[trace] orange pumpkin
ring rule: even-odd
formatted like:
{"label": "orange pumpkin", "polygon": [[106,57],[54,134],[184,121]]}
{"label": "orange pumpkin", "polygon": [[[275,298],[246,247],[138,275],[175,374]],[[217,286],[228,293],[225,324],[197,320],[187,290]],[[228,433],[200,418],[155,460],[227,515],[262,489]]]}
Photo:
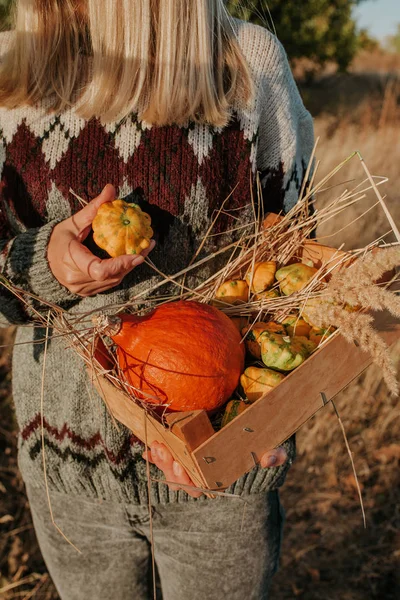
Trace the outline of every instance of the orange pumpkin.
{"label": "orange pumpkin", "polygon": [[241,334],[242,329],[246,326],[248,322],[248,318],[246,317],[229,317],[230,319]]}
{"label": "orange pumpkin", "polygon": [[128,383],[134,388],[133,394],[152,405],[163,405],[174,411],[187,411],[199,409],[210,411],[224,404],[231,396],[238,384],[240,376],[244,368],[244,359],[245,351],[240,334],[230,319],[223,313],[214,307],[192,301],[180,301],[161,305],[146,316],[140,317],[126,314],[104,319],[115,326],[114,332],[110,326],[105,331],[113,340],[117,346],[117,358],[122,371]]}

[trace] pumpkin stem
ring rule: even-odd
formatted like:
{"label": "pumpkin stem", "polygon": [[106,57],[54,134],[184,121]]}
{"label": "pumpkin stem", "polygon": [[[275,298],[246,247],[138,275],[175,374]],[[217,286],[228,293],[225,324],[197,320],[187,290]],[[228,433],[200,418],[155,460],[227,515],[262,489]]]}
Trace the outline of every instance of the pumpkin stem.
{"label": "pumpkin stem", "polygon": [[121,329],[122,325],[122,319],[115,315],[108,315],[101,313],[101,314],[92,316],[92,321],[97,330],[102,333],[111,337],[117,335]]}

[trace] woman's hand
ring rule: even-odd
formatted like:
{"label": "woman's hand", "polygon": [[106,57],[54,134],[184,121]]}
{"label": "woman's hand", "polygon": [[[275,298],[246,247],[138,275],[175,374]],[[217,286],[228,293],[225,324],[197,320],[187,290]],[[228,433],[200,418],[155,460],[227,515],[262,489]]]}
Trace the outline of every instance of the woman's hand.
{"label": "woman's hand", "polygon": [[[182,484],[184,485],[196,487],[184,468],[177,462],[164,444],[156,442],[152,442],[151,449],[144,452],[142,456],[150,462],[156,465],[164,474],[166,481],[171,482],[169,486],[171,490],[178,490]],[[183,488],[189,495],[195,498],[202,496],[202,492],[197,492]]]}
{"label": "woman's hand", "polygon": [[55,226],[48,245],[48,259],[51,271],[57,280],[72,293],[85,297],[94,295],[107,290],[118,285],[127,274],[143,262],[148,253],[154,248],[156,242],[152,241],[150,247],[137,256],[124,255],[119,257],[102,260],[94,255],[82,243],[90,233],[92,223],[97,213],[98,209],[103,203],[113,201],[116,196],[114,187],[108,183],[100,195],[89,203],[81,210],[74,215]]}
{"label": "woman's hand", "polygon": [[[165,475],[166,481],[171,482],[170,489],[176,490],[180,488],[180,485],[186,485],[196,487],[183,467],[179,463],[175,461],[172,455],[164,444],[153,442],[150,450],[143,452],[143,458],[156,465]],[[279,447],[266,453],[261,457],[260,464],[263,468],[283,466],[287,459],[287,453],[283,447]],[[195,498],[200,497],[202,493],[183,488],[189,495]]]}

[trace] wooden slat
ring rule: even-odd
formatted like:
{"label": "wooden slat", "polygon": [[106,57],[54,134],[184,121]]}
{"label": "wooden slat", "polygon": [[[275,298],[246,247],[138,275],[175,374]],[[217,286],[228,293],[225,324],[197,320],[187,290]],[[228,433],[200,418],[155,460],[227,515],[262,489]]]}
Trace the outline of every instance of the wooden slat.
{"label": "wooden slat", "polygon": [[[209,487],[226,488],[243,474],[252,469],[263,453],[282,443],[296,431],[324,405],[324,398],[329,401],[365,369],[371,362],[371,357],[355,345],[348,343],[342,336],[337,335],[314,354],[300,367],[289,375],[273,390],[253,404],[224,428],[192,453]],[[400,337],[400,324],[395,322],[385,313],[377,316],[375,325],[390,346]]]}
{"label": "wooden slat", "polygon": [[175,459],[179,461],[186,469],[195,484],[200,487],[205,487],[205,482],[192,458],[191,454],[185,443],[165,427],[131,399],[128,395],[119,390],[109,381],[105,377],[97,376],[92,372],[91,377],[93,383],[100,395],[105,401],[109,409],[115,418],[131,430],[141,441],[149,446],[155,441],[165,444],[170,450]]}
{"label": "wooden slat", "polygon": [[165,420],[173,433],[185,442],[186,446],[190,451],[194,450],[215,434],[214,430],[207,414],[203,409],[190,412],[177,412],[166,415]]}

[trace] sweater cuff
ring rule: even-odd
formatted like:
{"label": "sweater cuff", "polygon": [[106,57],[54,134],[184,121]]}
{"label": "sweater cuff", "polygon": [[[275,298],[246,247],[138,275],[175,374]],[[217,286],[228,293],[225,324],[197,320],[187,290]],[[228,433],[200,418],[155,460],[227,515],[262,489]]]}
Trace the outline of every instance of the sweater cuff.
{"label": "sweater cuff", "polygon": [[39,228],[30,229],[14,238],[8,253],[7,265],[5,271],[6,277],[16,286],[37,296],[40,300],[61,306],[82,299],[77,295],[72,293],[58,282],[50,268],[47,256],[47,250],[50,237],[54,228],[62,219],[56,219]]}
{"label": "sweater cuff", "polygon": [[278,467],[263,468],[259,465],[243,476],[225,491],[237,495],[269,492],[282,486],[285,480],[287,474],[296,456],[296,439],[294,435],[282,444],[287,453],[288,457],[287,461],[282,465]]}

